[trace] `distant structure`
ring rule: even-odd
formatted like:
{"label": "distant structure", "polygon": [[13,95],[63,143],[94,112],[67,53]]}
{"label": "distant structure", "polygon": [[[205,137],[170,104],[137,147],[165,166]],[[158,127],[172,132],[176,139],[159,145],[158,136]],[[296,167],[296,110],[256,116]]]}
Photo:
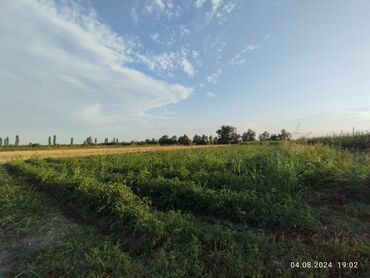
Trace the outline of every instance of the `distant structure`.
{"label": "distant structure", "polygon": [[296,127],[294,133],[293,131],[293,135],[292,133],[294,139],[301,138],[306,138],[308,137],[313,133],[311,132],[302,133],[300,129],[301,125],[301,122],[299,122]]}
{"label": "distant structure", "polygon": [[15,140],[15,146],[19,146],[20,141],[19,136],[20,135],[16,135]]}

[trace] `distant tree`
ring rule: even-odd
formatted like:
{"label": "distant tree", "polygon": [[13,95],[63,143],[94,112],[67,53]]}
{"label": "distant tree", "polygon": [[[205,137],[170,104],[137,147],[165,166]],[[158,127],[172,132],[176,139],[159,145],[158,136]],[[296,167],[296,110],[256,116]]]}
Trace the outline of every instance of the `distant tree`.
{"label": "distant tree", "polygon": [[83,143],[84,146],[86,144],[86,140],[84,140]]}
{"label": "distant tree", "polygon": [[214,143],[214,139],[212,135],[210,135],[209,138],[209,144],[213,144]]}
{"label": "distant tree", "polygon": [[203,134],[202,137],[202,144],[205,145],[209,144],[209,137],[208,136]]}
{"label": "distant tree", "polygon": [[157,144],[157,140],[153,138],[152,139],[146,138],[148,139],[145,139],[144,143],[147,144]]}
{"label": "distant tree", "polygon": [[161,145],[165,145],[170,144],[172,140],[170,139],[168,135],[163,135],[158,141],[159,144]]}
{"label": "distant tree", "polygon": [[0,136],[0,146],[1,148],[3,144],[3,140]]}
{"label": "distant tree", "polygon": [[246,133],[245,131],[242,136],[242,141],[255,141],[256,134],[255,131],[254,131],[250,129],[248,129]]}
{"label": "distant tree", "polygon": [[240,139],[240,135],[236,133],[236,128],[231,126],[227,126],[223,125],[218,131],[217,129],[218,138],[218,142],[219,144],[223,144],[238,143]]}
{"label": "distant tree", "polygon": [[73,136],[70,140],[70,144],[71,146],[75,143],[74,142]]}
{"label": "distant tree", "polygon": [[48,139],[48,146],[51,146],[52,142],[51,144],[52,140],[51,142],[51,136],[49,136]]}
{"label": "distant tree", "polygon": [[291,135],[291,134],[284,129],[282,129],[280,135],[279,133],[279,138],[281,141],[285,141],[290,139]]}
{"label": "distant tree", "polygon": [[261,141],[265,141],[270,140],[270,134],[266,131],[263,132],[263,133],[259,135],[259,140]]}
{"label": "distant tree", "polygon": [[4,146],[9,146],[9,137],[6,137],[4,141]]}
{"label": "distant tree", "polygon": [[218,139],[219,138],[215,137],[213,139],[213,144],[217,145],[218,143]]}
{"label": "distant tree", "polygon": [[105,144],[108,144],[109,140],[108,138],[105,138],[104,141]]}
{"label": "distant tree", "polygon": [[115,143],[118,144],[119,142],[118,138],[116,138]]}
{"label": "distant tree", "polygon": [[178,139],[176,135],[175,135],[171,137],[171,143],[172,145],[176,145],[178,143]]}
{"label": "distant tree", "polygon": [[55,147],[56,143],[57,138],[55,134],[53,137],[53,144]]}
{"label": "distant tree", "polygon": [[19,135],[16,135],[15,140],[15,146],[19,146],[20,140],[19,139]]}
{"label": "distant tree", "polygon": [[203,134],[202,136],[196,134],[193,138],[193,143],[197,145],[205,145],[209,143],[209,138],[208,136]]}
{"label": "distant tree", "polygon": [[90,136],[86,138],[85,143],[86,144],[90,145],[93,144],[93,141],[91,136]]}
{"label": "distant tree", "polygon": [[201,136],[196,134],[197,135],[194,135],[193,139],[193,143],[196,145],[201,145],[202,143],[202,138]]}
{"label": "distant tree", "polygon": [[95,144],[97,144],[97,138],[95,138],[94,141]]}
{"label": "distant tree", "polygon": [[232,144],[238,144],[241,140],[241,136],[239,134],[235,133],[234,135],[233,133],[232,140]]}
{"label": "distant tree", "polygon": [[178,139],[178,143],[182,145],[191,145],[192,141],[185,133],[184,135],[179,137]]}
{"label": "distant tree", "polygon": [[280,140],[280,139],[279,135],[273,134],[271,134],[270,140],[272,141],[276,141]]}

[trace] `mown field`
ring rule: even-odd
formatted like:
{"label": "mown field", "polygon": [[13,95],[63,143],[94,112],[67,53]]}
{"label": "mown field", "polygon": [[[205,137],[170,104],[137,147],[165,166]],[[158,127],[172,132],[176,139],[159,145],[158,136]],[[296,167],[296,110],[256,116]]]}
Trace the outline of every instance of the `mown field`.
{"label": "mown field", "polygon": [[161,150],[170,150],[181,149],[194,148],[213,147],[213,145],[197,145],[185,146],[177,145],[169,146],[149,145],[144,146],[129,146],[119,147],[115,146],[111,147],[91,147],[75,148],[75,147],[68,149],[61,146],[60,149],[56,147],[52,149],[27,150],[20,148],[7,151],[0,151],[0,164],[3,164],[17,158],[25,160],[30,158],[35,155],[39,156],[40,158],[59,157],[76,157],[98,155],[104,155],[125,153],[134,152],[141,152]]}
{"label": "mown field", "polygon": [[[27,161],[13,161],[0,169],[0,227],[2,237],[14,239],[14,245],[1,241],[6,248],[0,248],[0,254],[7,254],[7,276],[20,274],[50,277],[62,276],[99,277],[121,276],[132,277],[365,277],[370,271],[370,157],[365,154],[352,153],[327,146],[306,146],[286,143],[273,145],[248,145],[113,155],[81,158],[51,158],[44,160],[35,157]],[[39,238],[40,245],[32,241],[31,248],[25,247],[24,239]]]}

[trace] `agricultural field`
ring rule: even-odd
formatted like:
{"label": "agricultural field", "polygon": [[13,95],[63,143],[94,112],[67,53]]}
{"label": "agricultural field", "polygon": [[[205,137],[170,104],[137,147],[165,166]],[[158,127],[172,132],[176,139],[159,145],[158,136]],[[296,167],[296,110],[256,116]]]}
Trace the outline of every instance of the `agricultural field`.
{"label": "agricultural field", "polygon": [[108,155],[72,158],[32,158],[26,161],[14,160],[0,167],[0,230],[1,236],[0,261],[5,276],[23,275],[45,277],[69,276],[80,277],[286,277],[365,277],[370,271],[370,158],[367,154],[355,153],[320,145],[301,145],[286,142],[279,144],[243,145]]}
{"label": "agricultural field", "polygon": [[0,149],[0,164],[8,162],[16,158],[23,159],[28,159],[35,155],[41,158],[58,157],[76,157],[98,155],[103,155],[124,153],[135,152],[142,152],[160,150],[168,150],[183,149],[192,148],[213,147],[211,146],[183,146],[179,145],[167,146],[151,146],[148,145],[144,146],[131,146],[119,147],[115,146],[105,147],[91,146],[93,147],[82,147],[78,148],[78,146],[68,149],[61,146],[61,148],[56,148],[60,146],[54,148],[46,149],[29,150],[29,149],[16,148],[12,150]]}

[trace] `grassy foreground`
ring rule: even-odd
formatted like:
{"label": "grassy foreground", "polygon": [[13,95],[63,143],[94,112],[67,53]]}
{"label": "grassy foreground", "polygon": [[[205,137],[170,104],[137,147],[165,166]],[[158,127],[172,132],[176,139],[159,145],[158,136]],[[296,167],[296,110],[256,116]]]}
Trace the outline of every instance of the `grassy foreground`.
{"label": "grassy foreground", "polygon": [[0,271],[10,276],[21,274],[32,276],[71,276],[184,277],[362,277],[369,273],[370,239],[370,157],[364,154],[355,154],[322,146],[274,145],[249,145],[214,148],[76,158],[13,161],[0,169]]}
{"label": "grassy foreground", "polygon": [[0,167],[0,277],[61,277],[98,277],[119,276],[134,277],[133,273],[140,274],[142,267],[139,262],[135,262],[121,250],[119,245],[107,236],[103,235],[93,226],[80,225],[63,216],[56,203],[51,200],[45,195],[36,191],[32,185],[27,185],[20,179],[15,180],[6,173],[3,167]]}

